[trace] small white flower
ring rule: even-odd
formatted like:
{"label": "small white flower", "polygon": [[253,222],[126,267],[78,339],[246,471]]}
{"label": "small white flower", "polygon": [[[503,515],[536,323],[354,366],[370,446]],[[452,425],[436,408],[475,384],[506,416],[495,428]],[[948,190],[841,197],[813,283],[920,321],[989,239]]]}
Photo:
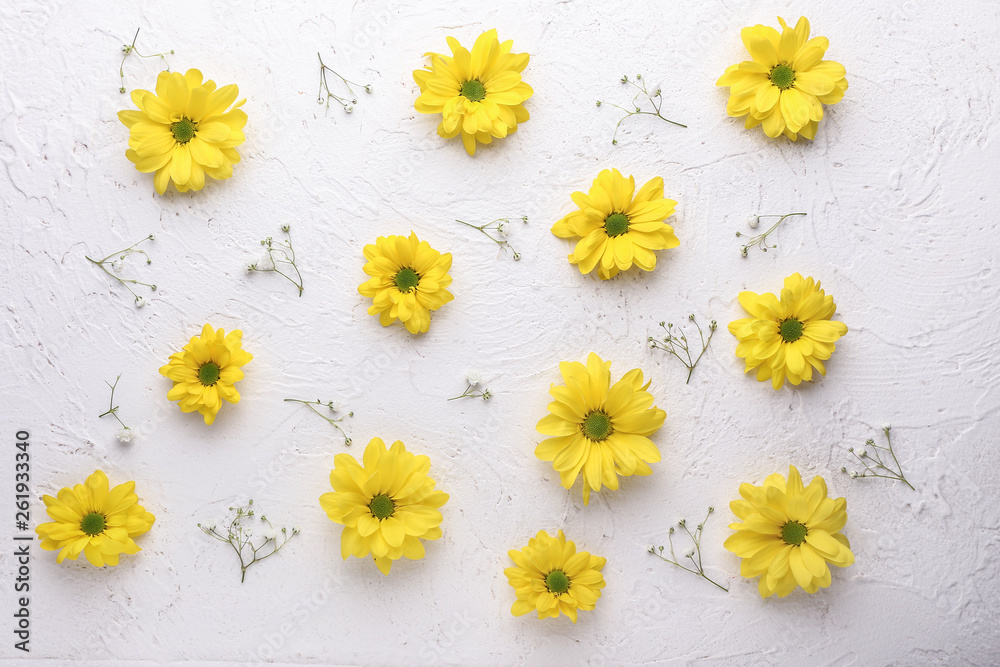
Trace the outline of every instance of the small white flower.
{"label": "small white flower", "polygon": [[253,530],[249,528],[248,528],[243,531],[244,535],[249,538],[253,535]]}
{"label": "small white flower", "polygon": [[506,223],[502,222],[497,225],[497,232],[499,236],[504,237],[508,235],[509,231]]}
{"label": "small white flower", "polygon": [[274,540],[277,536],[277,530],[272,527],[268,527],[270,528],[265,529],[263,534],[266,540]]}
{"label": "small white flower", "polygon": [[752,229],[756,229],[759,224],[759,219],[757,215],[752,215],[748,217],[747,222],[748,226]]}
{"label": "small white flower", "polygon": [[120,260],[114,260],[111,265],[113,272],[117,274],[121,274],[123,270],[123,262]]}
{"label": "small white flower", "polygon": [[301,532],[301,527],[297,524],[293,526],[292,530],[293,534],[295,534]]}
{"label": "small white flower", "polygon": [[891,430],[891,426],[889,423],[885,423],[881,425],[881,427],[883,431],[887,431]]}
{"label": "small white flower", "polygon": [[693,548],[686,553],[686,557],[691,558],[693,557],[695,552],[694,552]]}
{"label": "small white flower", "polygon": [[120,443],[127,443],[131,441],[135,436],[134,432],[129,427],[125,427],[116,433],[116,437]]}
{"label": "small white flower", "polygon": [[851,478],[859,478],[860,476],[858,472],[855,471],[851,473]]}
{"label": "small white flower", "polygon": [[269,252],[263,252],[260,257],[253,262],[255,266],[256,270],[266,271],[274,268],[274,264]]}
{"label": "small white flower", "polygon": [[148,238],[151,240],[155,240],[156,238],[155,234],[150,234]]}
{"label": "small white flower", "polygon": [[147,302],[144,298],[140,296],[141,297],[136,297],[135,302],[137,308],[141,308],[145,306]]}
{"label": "small white flower", "polygon": [[474,387],[478,385],[482,382],[482,374],[477,370],[471,369],[466,371],[465,376],[470,386]]}
{"label": "small white flower", "polygon": [[855,453],[860,457],[865,457],[867,453],[866,449],[863,445],[861,448],[856,450]]}
{"label": "small white flower", "polygon": [[202,522],[202,527],[208,530],[213,530],[217,527],[217,523],[215,519],[210,519]]}
{"label": "small white flower", "polygon": [[333,400],[329,402],[329,407],[331,411],[335,413],[341,411],[343,404],[339,401]]}

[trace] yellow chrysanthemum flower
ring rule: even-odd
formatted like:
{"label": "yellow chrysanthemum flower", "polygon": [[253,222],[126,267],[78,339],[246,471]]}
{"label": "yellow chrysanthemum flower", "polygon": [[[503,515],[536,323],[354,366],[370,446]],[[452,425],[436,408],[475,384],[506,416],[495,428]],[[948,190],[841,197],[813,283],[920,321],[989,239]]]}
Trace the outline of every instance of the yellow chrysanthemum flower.
{"label": "yellow chrysanthemum flower", "polygon": [[436,53],[426,53],[431,59],[431,64],[413,72],[413,77],[422,92],[415,102],[415,109],[421,113],[443,115],[437,131],[441,137],[452,138],[460,134],[465,148],[470,156],[475,154],[477,143],[490,144],[493,138],[502,138],[516,131],[518,124],[528,121],[530,115],[522,104],[534,94],[532,88],[522,81],[521,73],[529,63],[529,54],[510,53],[513,41],[498,42],[496,30],[488,30],[478,37],[471,52],[452,37],[446,38],[453,56]]}
{"label": "yellow chrysanthemum flower", "polygon": [[233,105],[238,95],[238,88],[234,83],[217,89],[214,80],[203,81],[203,74],[198,69],[190,69],[184,74],[163,71],[158,75],[155,93],[140,89],[132,91],[131,98],[139,111],[118,111],[119,120],[130,130],[129,147],[125,156],[143,173],[155,172],[154,187],[159,194],[164,194],[171,179],[180,192],[204,188],[206,176],[220,180],[231,178],[234,165],[242,159],[235,148],[246,140],[243,131],[248,116],[239,108],[246,100],[241,100]]}
{"label": "yellow chrysanthemum flower", "polygon": [[605,584],[601,571],[606,563],[606,558],[593,556],[587,552],[577,552],[574,542],[566,540],[563,530],[554,538],[544,531],[539,531],[522,550],[511,550],[507,553],[517,566],[508,568],[504,572],[515,591],[517,598],[511,609],[513,615],[518,617],[536,610],[539,618],[557,618],[562,612],[576,624],[578,611],[593,610]]}
{"label": "yellow chrysanthemum flower", "polygon": [[344,525],[341,538],[341,554],[344,561],[351,555],[361,558],[371,555],[380,571],[388,576],[393,561],[402,558],[417,560],[424,558],[425,550],[420,540],[436,540],[442,536],[440,508],[447,502],[449,495],[435,489],[435,481],[429,477],[430,459],[423,455],[417,456],[407,451],[402,441],[395,441],[389,449],[380,438],[373,438],[365,449],[362,466],[353,456],[341,452],[334,458],[335,468],[331,473],[330,481],[334,491],[320,496],[320,504],[331,521]]}
{"label": "yellow chrysanthemum flower", "polygon": [[554,469],[560,473],[562,486],[571,489],[579,473],[583,473],[583,501],[588,504],[591,490],[600,492],[602,485],[617,491],[619,484],[618,476],[649,476],[652,472],[647,463],[660,461],[660,452],[649,437],[663,425],[666,413],[652,405],[655,398],[647,391],[649,383],[643,384],[643,372],[639,369],[632,369],[611,387],[610,380],[610,362],[604,362],[596,353],[590,353],[586,366],[578,362],[561,362],[560,370],[566,385],[551,385],[550,393],[555,400],[547,406],[550,413],[538,422],[536,430],[543,435],[554,436],[543,441],[536,447],[535,454],[540,460],[553,462]]}
{"label": "yellow chrysanthemum flower", "polygon": [[847,521],[846,498],[830,499],[824,479],[818,475],[804,488],[797,468],[789,466],[788,480],[778,473],[768,476],[761,487],[744,482],[739,489],[742,499],[731,501],[730,508],[743,523],[732,523],[729,527],[737,531],[725,541],[724,547],[741,558],[741,575],[748,578],[759,576],[759,592],[764,599],[775,594],[784,598],[799,585],[810,594],[831,584],[831,576],[828,563],[843,568],[855,563],[848,539],[840,532]]}
{"label": "yellow chrysanthemum flower", "polygon": [[207,425],[211,425],[220,409],[222,400],[235,404],[241,400],[234,384],[245,377],[241,368],[254,358],[251,354],[242,349],[242,331],[236,330],[226,335],[224,329],[214,330],[209,324],[205,324],[199,337],[192,337],[182,351],[171,355],[168,364],[161,367],[159,372],[173,381],[175,386],[167,394],[168,400],[177,401],[182,412],[199,412]]}
{"label": "yellow chrysanthemum flower", "polygon": [[369,315],[379,315],[381,324],[386,327],[399,319],[410,333],[426,333],[430,324],[430,312],[453,300],[453,295],[446,289],[453,281],[448,273],[452,263],[452,253],[441,254],[424,241],[420,241],[412,230],[409,237],[399,236],[378,237],[375,244],[367,244],[363,250],[367,261],[363,271],[372,278],[358,287],[360,295],[372,298],[374,303],[368,309]]}
{"label": "yellow chrysanthemum flower", "polygon": [[610,170],[604,169],[595,179],[588,193],[575,192],[571,195],[573,202],[580,208],[555,223],[551,230],[553,234],[561,238],[579,238],[573,253],[568,256],[569,262],[577,265],[581,273],[587,274],[597,267],[599,277],[606,281],[634,264],[645,271],[652,271],[656,263],[656,256],[653,251],[678,247],[679,242],[671,226],[664,221],[673,214],[677,202],[663,197],[663,178],[656,177],[649,181],[635,194],[635,177],[624,178],[617,169]]}
{"label": "yellow chrysanthemum flower", "polygon": [[99,567],[106,565],[114,566],[118,564],[120,554],[136,554],[141,550],[131,538],[149,531],[156,518],[138,503],[134,481],[123,483],[109,490],[109,481],[104,472],[97,470],[87,478],[86,483],[60,489],[56,497],[44,494],[43,499],[48,514],[54,521],[37,525],[36,531],[41,541],[41,549],[58,552],[57,562],[62,563],[65,559],[76,560],[82,551],[90,563]]}
{"label": "yellow chrysanthemum flower", "polygon": [[824,37],[809,39],[810,27],[806,17],[800,18],[795,28],[791,28],[779,17],[782,32],[760,24],[741,30],[742,41],[753,59],[729,67],[715,85],[731,88],[727,110],[728,116],[739,117],[746,115],[745,127],[749,129],[761,125],[767,136],[774,138],[783,134],[795,142],[800,135],[814,140],[818,125],[824,114],[823,104],[832,105],[841,101],[848,86],[845,67],[836,61],[822,60],[830,41]]}
{"label": "yellow chrysanthemum flower", "polygon": [[821,375],[827,374],[823,361],[830,358],[835,348],[835,342],[849,330],[843,322],[831,321],[836,309],[833,297],[820,288],[819,282],[796,273],[785,279],[780,298],[772,293],[758,294],[746,290],[739,294],[739,302],[752,317],[731,321],[728,331],[739,339],[735,355],[746,360],[745,373],[757,369],[757,380],[762,382],[770,378],[774,389],[781,389],[786,378],[795,385],[812,380],[814,367]]}

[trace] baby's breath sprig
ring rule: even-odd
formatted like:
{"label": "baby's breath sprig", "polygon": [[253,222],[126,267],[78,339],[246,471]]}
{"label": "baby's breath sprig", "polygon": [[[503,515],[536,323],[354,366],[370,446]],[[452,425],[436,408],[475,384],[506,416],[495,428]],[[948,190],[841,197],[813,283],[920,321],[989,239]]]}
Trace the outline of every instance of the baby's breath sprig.
{"label": "baby's breath sprig", "polygon": [[[456,222],[477,230],[484,234],[488,238],[498,244],[503,251],[511,250],[514,261],[521,259],[521,254],[515,250],[506,238],[509,232],[512,218],[498,218],[490,222],[479,226],[460,220],[456,220]],[[528,221],[527,216],[521,216],[520,219],[526,225]],[[497,238],[489,233],[494,230],[500,238]]]}
{"label": "baby's breath sprig", "polygon": [[[865,467],[865,472],[856,471],[848,473],[847,467],[842,467],[841,471],[853,478],[877,477],[901,481],[914,490],[913,486],[905,477],[893,449],[891,441],[891,425],[886,424],[881,427],[887,441],[887,447],[877,445],[873,439],[868,439],[863,447],[856,449],[852,447],[848,449]],[[886,452],[890,455],[895,466],[895,470],[887,466],[888,459],[884,462],[879,451]]]}
{"label": "baby's breath sprig", "polygon": [[[754,246],[759,247],[761,251],[767,253],[768,247],[766,243],[768,235],[775,231],[780,224],[787,218],[794,216],[804,216],[808,214],[802,212],[800,213],[792,213],[780,215],[751,215],[748,219],[747,224],[752,229],[757,229],[760,219],[767,218],[779,218],[766,232],[750,237],[752,238],[740,247],[740,252],[742,257],[747,257],[750,248]],[[737,230],[736,236],[742,238],[746,235]],[[770,248],[776,248],[776,244],[772,244]]]}
{"label": "baby's breath sprig", "polygon": [[[364,91],[369,94],[373,92],[372,84],[362,84],[357,82],[349,81],[331,68],[325,65],[320,54],[317,51],[317,56],[319,60],[320,68],[319,90],[317,100],[318,104],[325,104],[327,112],[329,111],[330,100],[332,99],[341,105],[346,113],[352,113],[356,104],[358,104],[357,94],[351,85],[363,87]],[[334,94],[329,88],[326,75],[327,72],[330,72],[344,83],[351,95],[350,99]]]}
{"label": "baby's breath sprig", "polygon": [[685,557],[691,561],[691,567],[685,566],[676,556],[672,542],[672,538],[675,528],[671,527],[668,534],[668,541],[671,558],[663,556],[664,546],[648,548],[648,553],[655,555],[662,560],[701,577],[721,589],[728,592],[727,588],[711,579],[705,574],[702,562],[702,555],[700,549],[700,542],[704,525],[708,518],[714,511],[714,507],[710,506],[704,521],[697,526],[693,533],[688,527],[685,519],[679,519],[678,524],[689,535],[694,547],[685,553]]}
{"label": "baby's breath sprig", "polygon": [[[255,514],[252,498],[245,506],[230,507],[229,511],[234,513],[231,518],[224,519],[220,527],[213,519],[197,525],[201,530],[218,541],[229,544],[234,550],[239,558],[241,571],[241,584],[245,579],[245,575],[250,566],[275,554],[295,535],[300,532],[299,526],[293,526],[290,533],[287,527],[275,528],[265,515],[260,515],[259,519],[264,525],[261,536],[263,539],[259,544],[255,544],[255,533],[250,523]],[[270,546],[271,551],[265,551]]]}
{"label": "baby's breath sprig", "polygon": [[111,389],[111,394],[109,404],[109,409],[98,416],[100,418],[109,415],[113,416],[118,422],[122,426],[122,430],[116,436],[120,442],[129,442],[133,436],[131,428],[124,423],[118,415],[119,406],[115,405],[114,398],[114,394],[118,383],[122,375],[119,374],[113,384],[105,382]]}
{"label": "baby's breath sprig", "polygon": [[[304,282],[301,274],[296,264],[295,252],[293,248],[290,233],[290,225],[286,224],[280,228],[288,237],[287,242],[275,241],[271,235],[260,241],[261,246],[265,246],[266,256],[247,266],[247,272],[274,272],[282,276],[292,283],[297,289],[301,298],[304,288]],[[297,279],[293,278],[279,268],[279,264],[288,265],[294,270]]]}
{"label": "baby's breath sprig", "polygon": [[447,399],[449,401],[457,400],[465,397],[481,398],[485,401],[492,399],[492,393],[489,388],[481,389],[475,389],[482,384],[482,379],[480,374],[476,371],[468,371],[466,374],[467,387],[463,393],[457,396]]}
{"label": "baby's breath sprig", "polygon": [[336,413],[341,411],[341,406],[338,402],[331,400],[325,403],[318,399],[314,401],[310,401],[299,399],[290,398],[283,401],[288,402],[295,402],[303,404],[330,424],[344,435],[345,445],[351,445],[352,439],[347,436],[346,432],[340,424],[346,417],[350,417],[354,415],[353,410],[338,418],[329,417],[318,410],[316,406],[324,407],[328,408],[331,413]]}
{"label": "baby's breath sprig", "polygon": [[675,332],[673,323],[660,322],[659,326],[664,329],[666,336],[662,339],[657,339],[652,336],[648,337],[649,348],[664,350],[676,357],[689,370],[686,383],[689,383],[694,369],[706,351],[717,328],[717,322],[713,318],[709,325],[709,333],[706,340],[702,329],[696,320],[694,314],[690,314],[687,319],[694,323],[699,333],[702,349],[696,358],[692,358],[692,352],[687,337],[678,326]]}
{"label": "baby's breath sprig", "polygon": [[[143,307],[146,303],[145,299],[135,293],[129,284],[148,286],[153,292],[157,290],[157,285],[142,282],[132,279],[121,278],[117,275],[124,269],[124,261],[129,254],[140,254],[145,257],[147,266],[152,260],[144,250],[137,248],[140,244],[148,240],[155,240],[155,234],[150,234],[136,243],[122,250],[114,252],[99,261],[85,255],[86,259],[97,266],[109,276],[119,282],[133,295],[136,307]],[[113,271],[108,269],[107,264],[110,264]]]}
{"label": "baby's breath sprig", "polygon": [[124,82],[124,64],[127,58],[133,53],[142,58],[153,58],[158,57],[162,59],[167,71],[169,71],[169,64],[166,59],[166,55],[173,55],[175,50],[171,49],[168,53],[158,53],[145,55],[138,52],[135,45],[140,30],[138,27],[131,44],[127,45],[123,44],[121,49],[124,54],[120,66],[120,87],[119,92],[123,94],[127,92]]}
{"label": "baby's breath sprig", "polygon": [[[628,108],[612,103],[603,102],[599,100],[595,103],[599,107],[606,104],[625,112],[626,115],[621,118],[616,125],[612,143],[617,144],[617,133],[622,123],[631,116],[644,115],[650,115],[655,116],[668,123],[686,128],[687,126],[664,117],[661,112],[663,100],[659,87],[651,95],[646,87],[646,83],[641,74],[636,74],[634,81],[624,74],[620,81],[635,88],[636,92]],[[639,97],[644,95],[652,107],[652,111],[642,109]]]}

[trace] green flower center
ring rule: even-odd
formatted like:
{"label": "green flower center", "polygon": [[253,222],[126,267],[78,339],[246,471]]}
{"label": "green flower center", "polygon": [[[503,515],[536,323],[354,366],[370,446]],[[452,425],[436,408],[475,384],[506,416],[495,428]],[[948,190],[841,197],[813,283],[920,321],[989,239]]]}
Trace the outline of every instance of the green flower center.
{"label": "green flower center", "polygon": [[205,386],[210,386],[215,384],[220,378],[220,368],[215,362],[208,362],[200,366],[198,373],[199,381]]}
{"label": "green flower center", "polygon": [[194,122],[185,117],[180,120],[171,124],[170,128],[177,142],[182,143],[187,143],[194,137],[197,127]]}
{"label": "green flower center", "polygon": [[807,527],[799,522],[789,521],[782,527],[781,536],[785,543],[797,546],[801,545],[804,541],[808,532]]}
{"label": "green flower center", "polygon": [[557,569],[550,572],[546,577],[545,582],[550,592],[557,594],[565,593],[569,589],[570,581],[566,574],[562,571]]}
{"label": "green flower center", "polygon": [[605,413],[598,411],[594,411],[587,416],[582,425],[582,430],[585,436],[590,439],[596,441],[603,441],[611,434],[612,430],[611,420]]}
{"label": "green flower center", "polygon": [[803,323],[794,317],[785,320],[780,323],[779,328],[780,335],[785,342],[795,342],[802,336],[804,327]]}
{"label": "green flower center", "polygon": [[769,74],[771,82],[777,87],[782,90],[792,87],[795,79],[795,71],[788,65],[783,63],[775,66]]}
{"label": "green flower center", "polygon": [[394,277],[395,284],[401,293],[408,293],[417,287],[420,279],[419,274],[409,267],[404,267]]}
{"label": "green flower center", "polygon": [[460,94],[471,101],[476,102],[482,101],[486,95],[485,86],[479,81],[474,79],[465,82],[462,85]]}
{"label": "green flower center", "polygon": [[377,519],[382,520],[387,518],[393,515],[395,508],[395,504],[391,498],[385,494],[380,494],[373,498],[369,506],[372,513]]}
{"label": "green flower center", "polygon": [[604,226],[609,237],[617,237],[627,232],[629,228],[629,219],[624,213],[616,212],[606,218]]}
{"label": "green flower center", "polygon": [[103,532],[105,528],[105,519],[103,515],[98,513],[89,513],[83,517],[80,526],[84,533],[91,536],[97,535]]}

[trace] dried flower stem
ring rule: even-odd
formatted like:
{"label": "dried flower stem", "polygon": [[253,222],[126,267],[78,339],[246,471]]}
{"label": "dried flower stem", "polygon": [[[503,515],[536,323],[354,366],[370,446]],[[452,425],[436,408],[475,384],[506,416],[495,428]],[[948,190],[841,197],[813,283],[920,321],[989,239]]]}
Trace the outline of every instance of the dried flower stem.
{"label": "dried flower stem", "polygon": [[[767,252],[768,248],[766,242],[768,235],[775,231],[780,224],[787,218],[794,216],[806,216],[807,214],[803,212],[778,215],[762,215],[752,216],[752,220],[764,218],[779,218],[769,229],[761,234],[753,236],[748,242],[741,246],[740,251],[742,257],[747,257],[749,249],[756,245],[763,252]],[[740,237],[745,236],[741,232],[737,231],[735,236]],[[776,248],[776,245],[771,245],[770,248]]]}
{"label": "dried flower stem", "polygon": [[146,259],[146,265],[151,264],[151,259],[145,251],[137,248],[138,245],[145,241],[155,239],[155,234],[151,234],[136,243],[122,250],[111,253],[106,257],[100,260],[93,259],[85,255],[86,259],[97,266],[109,276],[124,286],[133,296],[137,307],[141,307],[145,304],[145,300],[134,292],[128,284],[141,285],[148,287],[153,291],[156,291],[157,285],[146,283],[132,279],[127,279],[121,278],[107,268],[106,264],[113,263],[116,256],[118,261],[124,261],[128,255],[134,253],[143,255]]}
{"label": "dried flower stem", "polygon": [[[344,108],[345,113],[351,113],[358,102],[357,94],[350,85],[361,86],[369,95],[372,91],[372,85],[350,81],[332,69],[325,65],[320,54],[317,51],[320,67],[320,74],[319,89],[317,99],[318,104],[325,104],[328,113],[331,98]],[[330,72],[342,81],[350,93],[352,98],[348,99],[335,94],[329,89],[326,73]],[[324,91],[326,96],[324,99]]]}
{"label": "dried flower stem", "polygon": [[[852,478],[878,477],[888,479],[901,481],[914,490],[913,486],[905,477],[893,449],[890,436],[891,426],[887,425],[882,427],[883,432],[887,440],[888,447],[878,446],[873,439],[868,439],[865,444],[866,448],[859,453],[853,446],[849,450],[867,469],[863,472],[857,472],[849,473]],[[880,451],[886,452],[890,455],[895,466],[895,470],[887,466],[881,457]],[[847,468],[841,468],[841,472],[848,473]],[[871,448],[870,454],[867,448]]]}
{"label": "dried flower stem", "polygon": [[[290,225],[283,225],[281,229],[288,237],[287,242],[276,242],[270,236],[260,241],[261,245],[265,246],[271,266],[261,268],[255,263],[247,267],[248,272],[274,272],[288,280],[298,289],[301,298],[304,288],[304,282],[301,274],[296,264],[295,253],[290,235]],[[289,274],[278,268],[279,263],[289,265],[295,273],[296,278],[292,278]]]}
{"label": "dried flower stem", "polygon": [[450,401],[468,397],[481,398],[485,401],[489,401],[492,396],[492,391],[488,388],[484,390],[476,390],[474,384],[468,383],[466,390],[462,394],[446,399]]}
{"label": "dried flower stem", "polygon": [[[498,218],[488,223],[479,226],[460,220],[455,221],[459,223],[479,231],[492,241],[499,245],[501,249],[505,252],[510,248],[514,261],[519,260],[521,256],[505,238],[497,238],[490,234],[489,230],[495,230],[499,236],[505,237],[508,232],[508,228],[511,218]],[[527,216],[521,216],[520,220],[527,225],[528,220]]]}
{"label": "dried flower stem", "polygon": [[120,380],[121,374],[119,374],[113,384],[105,381],[111,389],[111,395],[109,403],[109,409],[97,417],[101,418],[110,414],[110,415],[114,417],[125,430],[130,430],[130,427],[125,424],[118,416],[117,413],[119,406],[114,405],[114,394],[118,381]]}
{"label": "dried flower stem", "polygon": [[347,436],[346,432],[341,425],[341,422],[347,417],[353,416],[353,411],[348,412],[347,414],[339,418],[332,418],[325,415],[313,406],[319,406],[328,407],[332,414],[337,412],[338,408],[332,400],[325,403],[318,399],[314,401],[308,401],[301,399],[288,398],[283,400],[286,402],[297,402],[303,404],[338,430],[344,435],[345,441],[345,445],[351,445],[352,439]]}
{"label": "dried flower stem", "polygon": [[[616,125],[612,143],[617,144],[617,133],[622,123],[631,116],[646,115],[655,116],[666,122],[677,126],[686,128],[687,126],[664,117],[661,112],[663,99],[659,88],[650,95],[641,74],[637,74],[634,81],[629,79],[627,75],[623,75],[621,82],[630,85],[635,88],[636,92],[630,104],[631,108],[627,108],[613,103],[606,103],[598,100],[596,104],[599,108],[602,104],[607,104],[625,112],[626,115],[621,118]],[[646,111],[641,108],[639,100],[640,96],[645,96],[652,107],[653,111]]]}
{"label": "dried flower stem", "polygon": [[666,335],[661,341],[652,337],[648,338],[649,346],[653,349],[660,349],[668,352],[677,358],[688,370],[686,384],[689,383],[694,369],[706,351],[717,328],[716,320],[711,320],[709,327],[709,334],[706,340],[702,329],[695,319],[694,313],[688,316],[689,321],[694,322],[699,333],[702,349],[696,358],[692,358],[692,352],[685,334],[678,328],[679,336],[674,333],[672,323],[666,323],[662,321],[658,324],[664,329]]}
{"label": "dried flower stem", "polygon": [[[298,527],[293,527],[290,535],[285,527],[280,528],[281,542],[278,541],[278,532],[264,515],[260,515],[260,520],[267,525],[268,529],[275,532],[274,538],[265,534],[263,542],[254,547],[252,530],[243,525],[244,520],[254,516],[253,503],[252,498],[245,506],[228,509],[235,514],[225,527],[227,531],[225,535],[217,531],[215,526],[203,526],[201,522],[197,524],[200,529],[208,535],[219,541],[230,545],[236,553],[240,561],[241,575],[241,583],[245,581],[245,575],[250,566],[274,555],[295,535],[299,532]],[[269,544],[272,551],[259,555]]]}
{"label": "dried flower stem", "polygon": [[[165,57],[168,53],[158,53],[147,55],[142,54],[138,52],[135,46],[140,29],[138,27],[131,45],[122,45],[123,58],[120,65],[119,76],[120,74],[120,87],[119,92],[123,94],[127,92],[124,82],[124,64],[127,58],[133,53],[142,58],[153,58],[158,57],[162,59],[167,71],[171,70]],[[175,54],[172,48],[169,52],[170,55]]]}
{"label": "dried flower stem", "polygon": [[672,564],[684,570],[697,575],[721,589],[728,592],[728,588],[723,586],[705,575],[700,548],[700,542],[704,524],[714,511],[714,507],[709,506],[705,521],[697,525],[696,530],[692,532],[687,526],[685,518],[679,521],[678,525],[686,531],[695,547],[684,556],[691,561],[691,567],[687,567],[677,559],[672,542],[672,536],[675,529],[671,527],[668,534],[668,542],[670,550],[671,558],[663,556],[664,547],[659,545],[658,549],[650,546],[648,553],[653,554],[665,562]]}

